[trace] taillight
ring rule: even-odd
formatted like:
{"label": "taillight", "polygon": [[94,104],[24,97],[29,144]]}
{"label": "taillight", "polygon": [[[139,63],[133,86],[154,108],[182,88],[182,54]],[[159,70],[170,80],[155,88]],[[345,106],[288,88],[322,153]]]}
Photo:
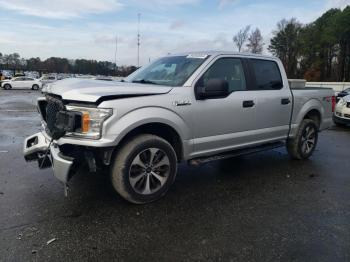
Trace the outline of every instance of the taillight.
{"label": "taillight", "polygon": [[336,104],[336,97],[334,96],[332,96],[332,112],[334,112]]}

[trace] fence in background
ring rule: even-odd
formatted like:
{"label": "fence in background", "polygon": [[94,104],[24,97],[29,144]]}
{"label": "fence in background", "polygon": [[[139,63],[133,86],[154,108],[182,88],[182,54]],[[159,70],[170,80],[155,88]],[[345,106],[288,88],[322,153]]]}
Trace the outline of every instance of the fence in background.
{"label": "fence in background", "polygon": [[332,88],[335,92],[339,92],[347,88],[350,88],[350,82],[306,82],[306,87],[317,87],[328,88]]}

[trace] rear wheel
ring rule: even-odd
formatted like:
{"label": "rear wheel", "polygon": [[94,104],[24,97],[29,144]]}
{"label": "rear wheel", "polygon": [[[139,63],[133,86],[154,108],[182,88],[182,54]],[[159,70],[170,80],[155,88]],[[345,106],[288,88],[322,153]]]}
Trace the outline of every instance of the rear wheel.
{"label": "rear wheel", "polygon": [[159,199],[166,193],[175,179],[177,168],[177,159],[176,154],[172,146],[165,140],[157,136],[144,134],[136,137],[124,144],[116,156],[114,162],[111,172],[111,178],[114,189],[124,198],[130,202],[140,204],[151,202]]}
{"label": "rear wheel", "polygon": [[10,84],[6,84],[2,87],[6,90],[8,90],[12,89],[12,86]]}
{"label": "rear wheel", "polygon": [[36,84],[35,83],[32,87],[32,90],[38,90],[39,88],[40,87]]}
{"label": "rear wheel", "polygon": [[302,160],[303,159],[308,159],[313,153],[316,147],[318,139],[318,128],[316,123],[312,120],[308,119],[304,119],[301,123],[295,137],[288,140],[287,145],[287,149],[290,156],[294,159]]}

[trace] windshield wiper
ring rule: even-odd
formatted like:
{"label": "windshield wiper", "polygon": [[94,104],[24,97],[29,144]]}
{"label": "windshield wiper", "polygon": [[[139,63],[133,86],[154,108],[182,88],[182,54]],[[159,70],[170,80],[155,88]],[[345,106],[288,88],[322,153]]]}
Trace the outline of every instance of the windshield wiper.
{"label": "windshield wiper", "polygon": [[154,82],[149,80],[143,79],[139,80],[133,80],[132,83],[137,83],[148,84],[152,84],[156,85],[158,84]]}

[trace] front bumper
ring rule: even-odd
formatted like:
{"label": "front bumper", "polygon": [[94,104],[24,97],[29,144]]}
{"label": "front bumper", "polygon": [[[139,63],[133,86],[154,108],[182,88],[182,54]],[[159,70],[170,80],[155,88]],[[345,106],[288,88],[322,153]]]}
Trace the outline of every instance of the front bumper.
{"label": "front bumper", "polygon": [[60,152],[59,147],[55,144],[50,142],[48,138],[44,136],[43,132],[40,132],[26,138],[24,142],[23,154],[26,161],[38,161],[40,169],[51,165],[53,169],[54,176],[62,182],[66,184],[70,177],[70,173],[73,163],[74,159],[70,157],[65,156]]}
{"label": "front bumper", "polygon": [[338,123],[346,125],[350,125],[350,118],[338,117],[340,116],[333,115],[333,121],[336,123]]}

